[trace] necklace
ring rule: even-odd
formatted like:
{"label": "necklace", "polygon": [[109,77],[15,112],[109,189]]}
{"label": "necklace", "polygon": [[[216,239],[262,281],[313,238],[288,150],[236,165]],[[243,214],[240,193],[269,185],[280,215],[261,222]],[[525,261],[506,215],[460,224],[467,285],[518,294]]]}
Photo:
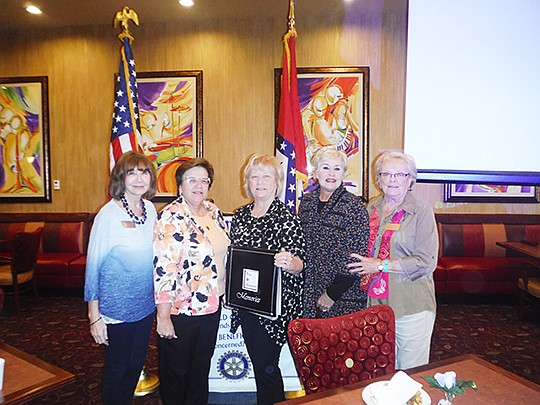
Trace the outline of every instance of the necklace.
{"label": "necklace", "polygon": [[136,216],[129,206],[129,205],[126,198],[125,199],[125,194],[120,195],[120,202],[121,200],[123,206],[127,213],[135,224],[141,225],[145,223],[147,218],[147,213],[146,208],[144,202],[142,204],[142,214],[140,218]]}

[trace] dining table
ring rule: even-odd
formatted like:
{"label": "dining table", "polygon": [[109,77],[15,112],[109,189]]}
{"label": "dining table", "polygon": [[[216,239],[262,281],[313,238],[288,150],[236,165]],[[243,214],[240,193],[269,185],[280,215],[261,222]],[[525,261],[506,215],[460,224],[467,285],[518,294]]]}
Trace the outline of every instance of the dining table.
{"label": "dining table", "polygon": [[[455,372],[458,380],[474,381],[477,389],[467,388],[464,393],[454,399],[453,405],[535,404],[540,404],[540,385],[526,379],[472,354],[467,354],[438,361],[404,371],[413,379],[422,384],[422,388],[429,396],[431,404],[437,405],[438,401],[444,398],[443,390],[431,386],[424,380],[424,376],[433,377],[435,373]],[[334,405],[365,404],[361,394],[369,385],[375,382],[388,380],[392,379],[393,374],[357,382],[351,384],[280,402],[285,405],[302,404],[315,404]]]}
{"label": "dining table", "polygon": [[540,243],[536,242],[524,241],[517,241],[515,242],[496,242],[496,245],[502,247],[511,252],[522,256],[526,256],[532,259],[536,267],[540,267]]}
{"label": "dining table", "polygon": [[0,405],[10,405],[23,404],[33,399],[71,383],[75,380],[75,375],[54,365],[40,359],[3,342],[0,341],[0,358],[5,358],[4,371],[3,388],[0,392]]}

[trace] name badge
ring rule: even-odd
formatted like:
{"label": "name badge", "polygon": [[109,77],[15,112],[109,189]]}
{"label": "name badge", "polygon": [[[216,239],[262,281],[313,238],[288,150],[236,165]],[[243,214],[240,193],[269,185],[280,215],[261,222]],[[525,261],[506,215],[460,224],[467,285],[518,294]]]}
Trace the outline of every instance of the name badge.
{"label": "name badge", "polygon": [[136,228],[135,222],[134,224],[132,221],[121,221],[123,227],[128,228]]}
{"label": "name badge", "polygon": [[385,229],[388,230],[396,231],[400,229],[400,224],[398,223],[391,223],[387,224]]}

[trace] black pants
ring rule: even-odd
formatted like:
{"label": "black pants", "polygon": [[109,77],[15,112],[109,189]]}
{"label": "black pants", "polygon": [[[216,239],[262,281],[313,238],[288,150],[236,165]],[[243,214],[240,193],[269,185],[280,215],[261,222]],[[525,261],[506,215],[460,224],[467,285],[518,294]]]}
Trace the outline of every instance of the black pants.
{"label": "black pants", "polygon": [[281,373],[278,364],[282,346],[278,345],[268,334],[265,328],[260,324],[258,316],[254,315],[247,311],[240,310],[240,319],[244,340],[253,365],[257,390],[257,405],[266,405],[285,400],[284,393],[284,386]]}
{"label": "black pants", "polygon": [[206,405],[208,401],[208,381],[211,359],[213,355],[216,342],[220,319],[221,308],[216,313],[198,316],[189,316],[181,315],[171,316],[177,338],[169,340],[158,337],[158,353],[160,388],[161,397],[164,405]]}
{"label": "black pants", "polygon": [[148,344],[154,318],[154,312],[141,320],[136,322],[128,323],[111,324],[107,325],[107,329],[109,345],[106,348],[105,366],[102,390],[103,400],[106,405],[118,405],[131,404],[133,395],[146,359]]}

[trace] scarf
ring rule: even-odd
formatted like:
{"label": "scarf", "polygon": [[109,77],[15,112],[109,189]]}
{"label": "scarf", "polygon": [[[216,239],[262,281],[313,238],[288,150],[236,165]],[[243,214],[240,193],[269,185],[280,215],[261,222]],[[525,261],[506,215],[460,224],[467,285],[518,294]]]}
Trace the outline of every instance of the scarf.
{"label": "scarf", "polygon": [[[376,273],[363,275],[360,288],[368,290],[368,296],[380,299],[387,299],[389,291],[388,274],[387,272],[380,272]],[[374,208],[370,216],[370,232],[368,244],[368,251],[373,258],[373,255],[375,243],[380,225],[380,218],[376,208]],[[382,235],[378,255],[377,257],[382,260],[388,259],[390,255],[390,241],[393,234],[399,227],[393,226],[385,230]],[[391,220],[391,224],[399,224],[403,218],[406,211],[402,209],[394,213]]]}

